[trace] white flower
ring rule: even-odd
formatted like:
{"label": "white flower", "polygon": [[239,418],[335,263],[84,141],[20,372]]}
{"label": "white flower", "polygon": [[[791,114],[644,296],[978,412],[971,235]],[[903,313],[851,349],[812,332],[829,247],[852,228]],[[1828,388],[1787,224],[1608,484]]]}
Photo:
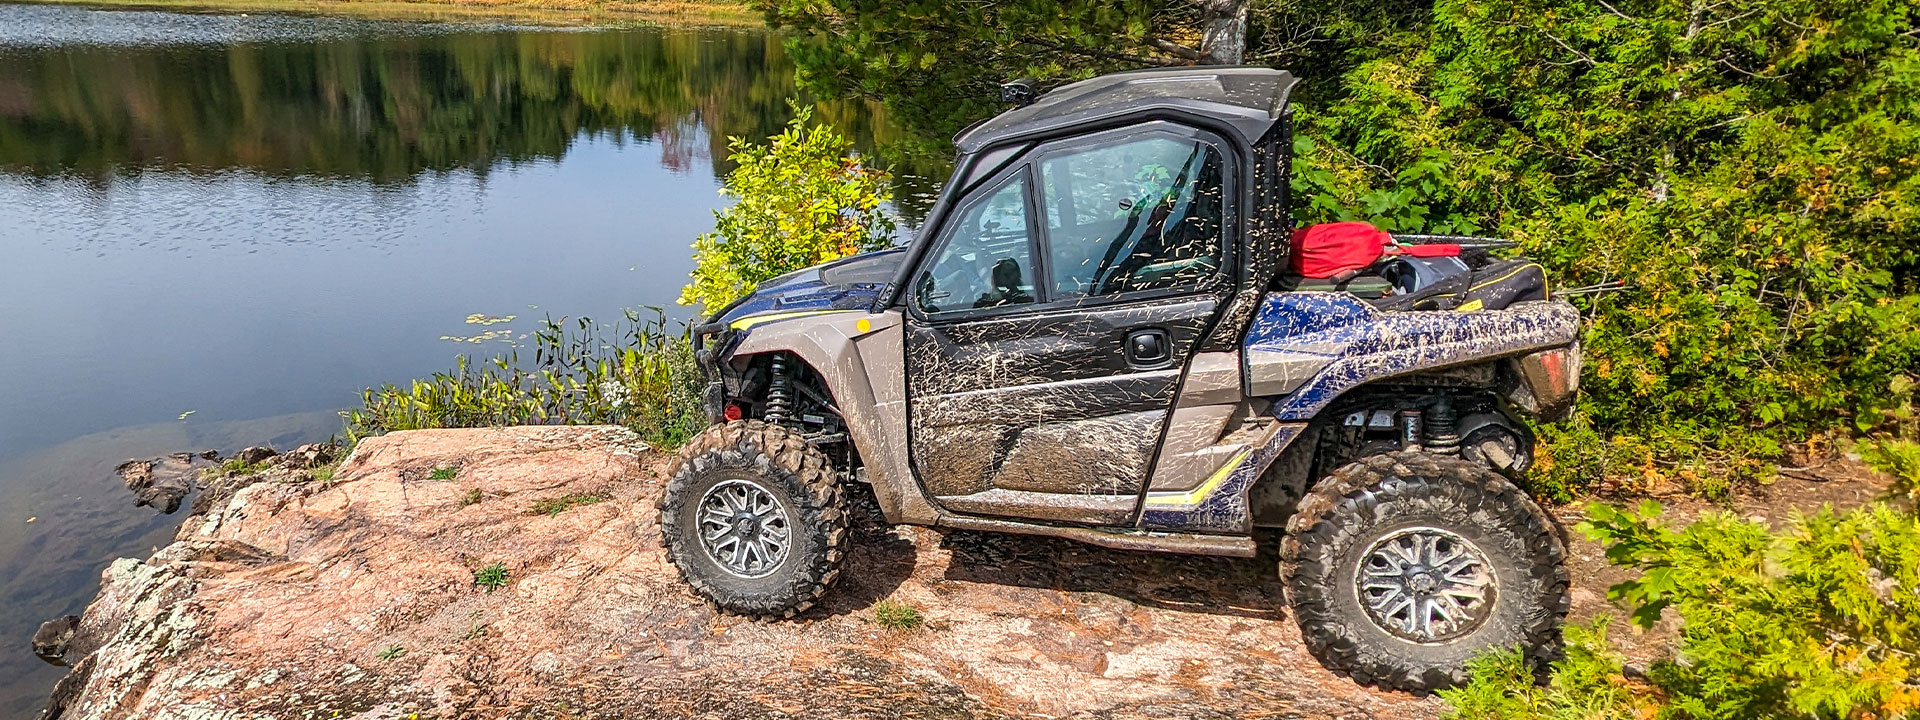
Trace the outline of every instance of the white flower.
{"label": "white flower", "polygon": [[625,407],[629,400],[629,393],[627,388],[615,378],[608,378],[600,383],[598,387],[601,395],[611,403],[612,407],[619,408]]}

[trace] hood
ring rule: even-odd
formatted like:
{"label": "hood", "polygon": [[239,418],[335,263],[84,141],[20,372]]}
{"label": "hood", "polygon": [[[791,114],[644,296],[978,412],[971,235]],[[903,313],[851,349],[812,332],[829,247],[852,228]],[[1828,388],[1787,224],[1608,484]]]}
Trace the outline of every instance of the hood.
{"label": "hood", "polygon": [[765,314],[823,310],[867,310],[881,290],[891,281],[905,254],[904,249],[890,249],[847,257],[787,274],[762,283],[750,294],[721,311],[712,321],[730,324],[747,317]]}

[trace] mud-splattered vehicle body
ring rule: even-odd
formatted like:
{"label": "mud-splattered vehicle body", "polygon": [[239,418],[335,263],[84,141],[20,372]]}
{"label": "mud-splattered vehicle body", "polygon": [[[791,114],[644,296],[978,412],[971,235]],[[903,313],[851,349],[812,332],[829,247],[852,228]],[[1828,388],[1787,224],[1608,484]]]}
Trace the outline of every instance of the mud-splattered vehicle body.
{"label": "mud-splattered vehicle body", "polygon": [[1378,685],[1424,691],[1459,681],[1466,656],[1493,646],[1523,646],[1536,658],[1552,655],[1566,603],[1562,543],[1550,519],[1506,479],[1531,462],[1532,436],[1522,417],[1553,417],[1571,405],[1579,367],[1577,311],[1560,300],[1534,300],[1491,309],[1409,310],[1342,286],[1288,275],[1288,73],[1261,68],[1192,68],[1116,74],[1064,87],[962,133],[954,174],[909,247],[848,258],[770,281],[697,328],[697,358],[711,378],[704,401],[716,426],[685,447],[662,501],[664,542],[694,589],[726,610],[760,616],[786,616],[812,605],[837,575],[845,539],[844,486],[869,485],[888,522],[1056,536],[1127,550],[1255,557],[1255,528],[1285,528],[1282,571],[1310,646],[1329,666]]}

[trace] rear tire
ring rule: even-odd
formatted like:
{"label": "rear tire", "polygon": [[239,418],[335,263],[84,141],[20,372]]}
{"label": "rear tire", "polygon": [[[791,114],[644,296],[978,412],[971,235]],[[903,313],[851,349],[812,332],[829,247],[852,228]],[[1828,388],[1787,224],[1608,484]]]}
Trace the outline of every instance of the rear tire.
{"label": "rear tire", "polygon": [[681,449],[659,503],[662,542],[672,562],[692,589],[722,611],[765,619],[790,617],[815,605],[838,577],[848,544],[847,519],[841,485],[827,457],[793,431],[753,419],[712,426]]}
{"label": "rear tire", "polygon": [[1301,500],[1282,545],[1282,575],[1308,648],[1328,668],[1381,688],[1424,693],[1465,683],[1467,661],[1489,650],[1519,647],[1536,664],[1559,657],[1561,625],[1569,606],[1565,546],[1551,518],[1508,480],[1479,464],[1414,450],[1367,457],[1338,469]]}

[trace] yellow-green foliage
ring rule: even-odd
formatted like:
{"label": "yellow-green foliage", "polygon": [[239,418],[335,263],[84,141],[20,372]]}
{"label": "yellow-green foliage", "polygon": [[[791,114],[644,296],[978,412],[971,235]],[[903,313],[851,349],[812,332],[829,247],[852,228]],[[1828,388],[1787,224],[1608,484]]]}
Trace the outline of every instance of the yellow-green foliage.
{"label": "yellow-green foliage", "polygon": [[[1677,532],[1657,524],[1658,506],[1651,503],[1632,513],[1596,504],[1579,530],[1605,544],[1610,562],[1640,570],[1640,577],[1612,588],[1609,597],[1634,609],[1634,622],[1648,626],[1670,611],[1683,619],[1678,656],[1652,665],[1644,689],[1622,699],[1618,688],[1630,685],[1620,675],[1617,658],[1606,659],[1603,636],[1573,632],[1570,659],[1554,666],[1554,684],[1544,691],[1533,691],[1509,658],[1483,660],[1471,686],[1447,695],[1460,717],[1558,718],[1648,716],[1642,713],[1600,712],[1596,708],[1628,708],[1651,702],[1661,718],[1816,718],[1847,719],[1920,717],[1920,520],[1910,513],[1884,506],[1795,517],[1781,532],[1759,522],[1713,513]],[[1545,700],[1536,706],[1497,703],[1493,698],[1506,692]]]}
{"label": "yellow-green foliage", "polygon": [[693,245],[696,267],[678,302],[715,310],[750,291],[759,283],[792,271],[856,253],[886,248],[895,225],[882,206],[891,200],[887,174],[849,154],[853,143],[828,125],[811,125],[811,109],[795,105],[795,116],[783,132],[761,145],[736,137],[730,139],[731,161],[738,166],[726,176],[724,193],[735,201],[731,207],[715,212],[716,230],[700,236]]}

